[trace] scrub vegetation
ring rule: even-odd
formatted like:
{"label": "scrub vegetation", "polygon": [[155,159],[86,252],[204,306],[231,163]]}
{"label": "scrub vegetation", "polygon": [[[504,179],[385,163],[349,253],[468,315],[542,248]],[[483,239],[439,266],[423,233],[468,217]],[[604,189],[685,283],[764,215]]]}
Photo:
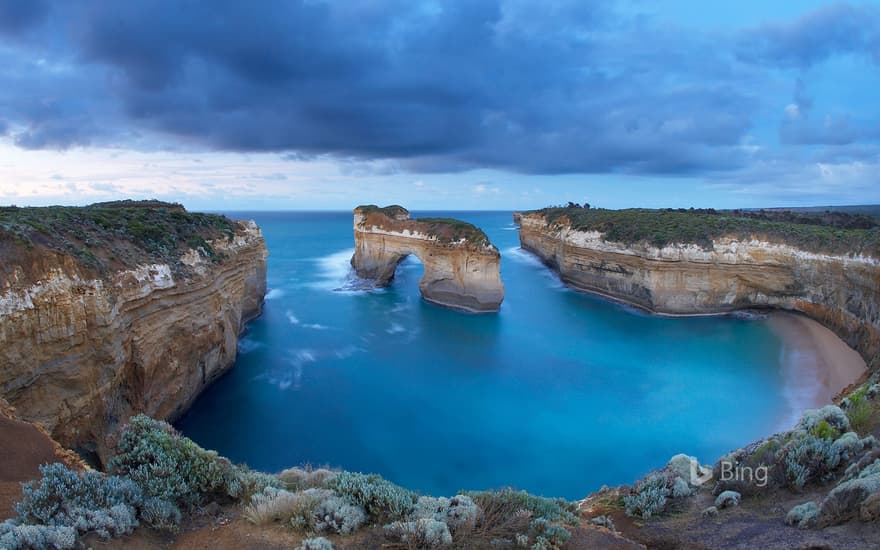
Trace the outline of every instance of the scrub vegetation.
{"label": "scrub vegetation", "polygon": [[[161,263],[180,268],[180,255],[191,249],[197,250],[212,261],[222,261],[222,257],[208,241],[234,238],[235,222],[221,215],[186,212],[182,205],[155,201],[116,201],[81,207],[56,206],[32,208],[0,207],[0,252],[14,260],[18,260],[37,249],[44,249],[71,257],[82,266],[103,274],[119,268],[131,267],[145,263]],[[3,263],[27,265],[27,262],[12,261]]]}
{"label": "scrub vegetation", "polygon": [[243,518],[257,525],[280,527],[302,535],[301,548],[333,548],[335,544],[325,537],[340,537],[337,547],[356,533],[370,540],[370,547],[386,544],[401,548],[528,548],[542,550],[560,549],[570,536],[567,525],[577,525],[576,506],[561,499],[547,499],[509,489],[461,494],[449,498],[421,496],[373,474],[315,469],[292,468],[272,476],[236,465],[180,435],[169,424],[141,415],[133,417],[122,431],[107,473],[73,470],[59,463],[41,467],[42,478],[24,485],[24,498],[16,505],[17,518],[0,523],[0,547],[10,550],[37,548],[74,548],[84,535],[97,534],[103,540],[128,534],[138,527],[175,531],[190,514],[211,503],[241,506]]}
{"label": "scrub vegetation", "polygon": [[813,252],[862,254],[880,258],[880,219],[871,215],[829,211],[821,212],[778,210],[655,209],[629,209],[615,210],[585,207],[571,203],[567,206],[550,207],[528,213],[542,213],[551,224],[570,225],[573,229],[601,232],[606,240],[626,244],[645,243],[659,247],[675,243],[692,244],[711,250],[713,240],[720,237],[753,238],[788,244]]}

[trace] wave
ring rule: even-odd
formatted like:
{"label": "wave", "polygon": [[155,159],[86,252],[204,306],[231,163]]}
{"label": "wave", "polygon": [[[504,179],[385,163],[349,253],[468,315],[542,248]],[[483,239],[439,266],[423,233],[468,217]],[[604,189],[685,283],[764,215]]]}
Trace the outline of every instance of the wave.
{"label": "wave", "polygon": [[355,273],[350,262],[355,250],[351,247],[313,260],[317,265],[317,280],[303,285],[311,288],[321,290],[328,290],[336,292],[352,292],[379,291],[370,282],[360,278]]}
{"label": "wave", "polygon": [[260,348],[265,347],[263,343],[247,338],[241,338],[238,343],[238,352],[241,354],[245,354],[250,353]]}
{"label": "wave", "polygon": [[510,259],[518,263],[538,267],[544,268],[545,266],[541,260],[535,255],[518,246],[506,249],[502,257],[505,259]]}
{"label": "wave", "polygon": [[283,297],[285,294],[284,290],[277,288],[271,288],[265,296],[265,300],[274,300]]}
{"label": "wave", "polygon": [[392,323],[388,329],[385,330],[389,334],[397,334],[406,332],[406,328],[405,328],[401,325],[398,323]]}
{"label": "wave", "polygon": [[504,250],[503,259],[509,259],[519,264],[538,269],[540,274],[548,280],[552,288],[564,290],[569,290],[562,281],[556,272],[545,265],[538,256],[520,247],[511,247]]}

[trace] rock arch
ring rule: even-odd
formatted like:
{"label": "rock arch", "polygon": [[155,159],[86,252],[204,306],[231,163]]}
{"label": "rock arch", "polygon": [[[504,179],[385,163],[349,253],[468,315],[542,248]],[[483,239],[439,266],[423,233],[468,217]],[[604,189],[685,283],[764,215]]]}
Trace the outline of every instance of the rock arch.
{"label": "rock arch", "polygon": [[493,312],[499,309],[504,297],[504,290],[500,275],[500,254],[480,229],[468,223],[457,220],[432,218],[411,219],[406,209],[396,205],[383,208],[368,205],[357,207],[354,211],[355,252],[350,262],[359,277],[370,280],[378,287],[388,286],[393,279],[398,264],[410,254],[417,256],[424,266],[424,274],[419,283],[420,294],[427,301],[451,308],[473,312]]}

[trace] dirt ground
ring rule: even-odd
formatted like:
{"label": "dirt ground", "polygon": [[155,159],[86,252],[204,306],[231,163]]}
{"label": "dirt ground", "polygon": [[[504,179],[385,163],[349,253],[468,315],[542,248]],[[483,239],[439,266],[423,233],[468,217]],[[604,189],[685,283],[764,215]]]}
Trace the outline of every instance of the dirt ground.
{"label": "dirt ground", "polygon": [[13,506],[21,497],[21,483],[39,477],[39,465],[65,460],[64,457],[56,455],[56,447],[53,441],[32,424],[11,419],[0,414],[0,521],[14,516]]}

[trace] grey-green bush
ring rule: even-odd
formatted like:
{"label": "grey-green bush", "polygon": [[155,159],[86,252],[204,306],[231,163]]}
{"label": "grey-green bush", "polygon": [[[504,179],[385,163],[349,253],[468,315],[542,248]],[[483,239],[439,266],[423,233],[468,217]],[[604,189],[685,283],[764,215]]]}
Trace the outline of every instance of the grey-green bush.
{"label": "grey-green bush", "polygon": [[786,479],[789,485],[797,489],[801,489],[809,482],[815,480],[827,481],[840,464],[842,448],[835,445],[834,441],[807,433],[803,433],[785,445],[778,455],[783,461]]}
{"label": "grey-green bush", "polygon": [[335,548],[331,541],[323,537],[316,537],[303,540],[302,544],[294,550],[335,550]]}
{"label": "grey-green bush", "polygon": [[95,532],[103,538],[126,534],[138,526],[137,513],[143,502],[143,496],[139,487],[129,480],[117,477],[107,477],[97,472],[91,471],[80,473],[70,470],[61,463],[40,466],[42,478],[23,485],[23,499],[14,506],[20,523],[74,528],[79,533]]}
{"label": "grey-green bush", "polygon": [[670,491],[668,487],[668,479],[664,476],[659,474],[655,474],[650,476],[645,480],[637,484],[633,492],[623,498],[626,514],[631,517],[640,517],[643,519],[648,519],[662,512],[665,508]]}
{"label": "grey-green bush", "polygon": [[331,489],[354,505],[362,507],[372,520],[385,520],[402,519],[409,515],[413,510],[416,499],[416,495],[410,491],[394,484],[375,474],[365,474],[350,472],[341,472],[335,476],[327,483],[327,487]]}
{"label": "grey-green bush", "polygon": [[320,501],[313,512],[315,530],[320,533],[334,533],[346,535],[352,533],[366,523],[367,518],[364,509],[359,506],[353,505],[343,498],[333,495]]}
{"label": "grey-green bush", "polygon": [[796,526],[802,529],[813,527],[816,523],[818,514],[818,505],[814,502],[810,501],[796,506],[791,509],[786,516],[785,523],[789,525]]}
{"label": "grey-green bush", "polygon": [[154,420],[144,415],[138,415],[131,418],[128,425],[124,428],[118,443],[118,454],[110,461],[110,469],[115,474],[128,477],[138,485],[146,496],[162,499],[184,510],[188,510],[203,502],[209,496],[235,496],[241,489],[237,472],[230,462],[218,456],[216,452],[204,450],[192,441],[179,435],[168,423]]}
{"label": "grey-green bush", "polygon": [[394,540],[424,548],[436,548],[452,544],[452,536],[446,523],[432,518],[421,518],[411,521],[396,521],[384,527],[385,535]]}
{"label": "grey-green bush", "polygon": [[464,527],[474,527],[480,510],[476,503],[467,495],[457,495],[451,498],[442,497],[438,498],[425,496],[418,498],[413,515],[414,519],[429,518],[446,523],[452,533]]}
{"label": "grey-green bush", "polygon": [[149,526],[159,530],[176,531],[182,520],[181,512],[175,505],[168,501],[160,498],[152,497],[148,497],[144,502],[141,512],[141,520]]}
{"label": "grey-green bush", "polygon": [[552,524],[544,518],[537,518],[531,522],[530,529],[535,538],[535,542],[532,547],[532,550],[558,550],[562,548],[571,536],[570,532],[560,525]]}
{"label": "grey-green bush", "polygon": [[74,547],[77,539],[76,529],[70,526],[55,526],[19,524],[11,520],[0,522],[0,548],[7,550],[43,550],[49,548],[54,548],[60,550],[66,550]]}

